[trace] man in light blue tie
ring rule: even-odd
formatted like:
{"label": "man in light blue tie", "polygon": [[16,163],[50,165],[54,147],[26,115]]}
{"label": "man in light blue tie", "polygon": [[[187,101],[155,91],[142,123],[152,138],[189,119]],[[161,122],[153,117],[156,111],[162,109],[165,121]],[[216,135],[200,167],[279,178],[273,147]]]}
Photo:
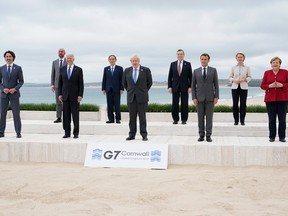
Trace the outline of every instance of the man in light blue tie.
{"label": "man in light blue tie", "polygon": [[0,68],[0,78],[1,100],[1,105],[0,128],[0,138],[5,136],[6,120],[7,111],[9,103],[10,102],[12,110],[14,123],[14,127],[16,132],[16,137],[21,139],[21,128],[22,128],[20,116],[20,104],[19,100],[20,96],[20,89],[24,82],[22,68],[14,63],[16,56],[13,51],[8,50],[4,53],[4,57],[6,62],[7,63]]}
{"label": "man in light blue tie", "polygon": [[148,92],[151,87],[153,83],[150,69],[141,65],[140,64],[140,59],[137,55],[133,55],[130,60],[132,65],[131,67],[125,69],[123,77],[123,85],[127,92],[127,101],[129,112],[129,135],[125,140],[134,140],[137,130],[137,115],[139,116],[140,124],[140,133],[144,142],[148,140],[147,136],[148,134],[146,129],[147,125],[146,118],[146,112],[148,104],[149,98]]}
{"label": "man in light blue tie", "polygon": [[67,65],[60,69],[59,85],[58,92],[59,96],[59,100],[63,105],[63,128],[65,132],[63,138],[69,138],[71,135],[71,115],[72,115],[74,127],[73,132],[74,138],[77,139],[79,135],[79,121],[80,103],[83,97],[84,90],[84,86],[83,73],[82,69],[74,64],[74,54],[67,54]]}

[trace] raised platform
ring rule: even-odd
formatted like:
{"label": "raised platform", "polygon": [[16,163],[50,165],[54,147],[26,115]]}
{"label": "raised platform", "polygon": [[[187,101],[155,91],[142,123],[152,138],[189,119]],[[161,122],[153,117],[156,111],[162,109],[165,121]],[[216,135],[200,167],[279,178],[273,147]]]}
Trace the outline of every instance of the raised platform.
{"label": "raised platform", "polygon": [[[282,143],[276,140],[273,144],[268,141],[268,135],[267,114],[247,114],[247,121],[245,126],[233,126],[232,113],[215,113],[214,118],[213,138],[213,143],[203,142],[197,142],[198,137],[197,118],[196,113],[191,113],[187,125],[172,125],[170,113],[149,113],[147,117],[148,121],[148,138],[147,145],[155,143],[169,145],[169,164],[206,164],[220,166],[247,166],[252,165],[275,166],[288,166],[288,143]],[[100,113],[81,113],[80,134],[79,139],[62,139],[63,132],[62,125],[53,123],[55,112],[21,112],[23,128],[22,135],[22,139],[16,139],[12,119],[8,119],[5,137],[0,139],[0,161],[13,162],[17,161],[22,162],[28,161],[39,162],[63,162],[84,163],[86,148],[88,141],[92,140],[103,143],[107,142],[136,144],[143,142],[138,133],[135,140],[129,142],[125,140],[128,134],[128,121],[127,112],[122,115],[123,122],[120,124],[105,124],[105,115]]]}

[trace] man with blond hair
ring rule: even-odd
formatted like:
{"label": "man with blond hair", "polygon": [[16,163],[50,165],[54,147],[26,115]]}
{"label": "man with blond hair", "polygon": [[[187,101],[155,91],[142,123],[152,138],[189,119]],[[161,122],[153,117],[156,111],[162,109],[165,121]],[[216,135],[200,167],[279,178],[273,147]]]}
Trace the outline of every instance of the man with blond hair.
{"label": "man with blond hair", "polygon": [[147,136],[148,134],[146,129],[147,125],[146,118],[146,112],[148,104],[149,98],[148,92],[151,87],[153,82],[151,72],[149,68],[144,66],[140,65],[140,59],[138,55],[133,55],[130,60],[132,66],[125,69],[123,77],[123,83],[122,81],[124,87],[127,91],[127,101],[129,112],[129,135],[125,140],[134,140],[137,130],[137,115],[138,113],[140,124],[140,133],[144,142],[148,140]]}

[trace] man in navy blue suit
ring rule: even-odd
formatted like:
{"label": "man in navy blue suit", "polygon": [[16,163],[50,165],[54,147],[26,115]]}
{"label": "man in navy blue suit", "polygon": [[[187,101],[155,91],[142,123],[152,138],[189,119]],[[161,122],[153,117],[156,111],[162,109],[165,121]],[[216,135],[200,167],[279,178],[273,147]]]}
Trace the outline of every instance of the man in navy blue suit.
{"label": "man in navy blue suit", "polygon": [[14,63],[16,57],[14,52],[9,50],[4,53],[4,57],[6,62],[7,63],[0,68],[0,78],[1,100],[1,105],[0,128],[0,138],[4,136],[6,125],[6,118],[8,106],[10,101],[12,110],[14,123],[14,127],[17,135],[16,136],[17,138],[21,138],[21,129],[20,108],[20,104],[19,100],[20,96],[20,91],[19,91],[22,86],[24,82],[22,68]]}
{"label": "man in navy blue suit", "polygon": [[79,121],[80,103],[83,97],[84,90],[84,86],[83,73],[82,69],[74,64],[75,59],[73,54],[67,54],[66,57],[67,65],[61,68],[60,73],[58,89],[59,99],[62,104],[63,102],[63,128],[65,132],[63,138],[69,138],[71,135],[71,115],[72,115],[74,127],[73,132],[75,139],[78,138],[79,132]]}
{"label": "man in navy blue suit", "polygon": [[[117,59],[115,55],[111,55],[107,58],[110,64],[111,65],[104,68],[102,83],[102,91],[104,95],[106,94],[107,103],[107,107],[108,121],[105,122],[108,123],[114,123],[116,117],[116,123],[120,124],[121,122],[121,114],[120,110],[121,94],[123,93],[124,89],[123,84],[122,86],[123,68],[120,66],[116,65],[116,63]],[[115,119],[114,116],[114,108],[115,110]]]}

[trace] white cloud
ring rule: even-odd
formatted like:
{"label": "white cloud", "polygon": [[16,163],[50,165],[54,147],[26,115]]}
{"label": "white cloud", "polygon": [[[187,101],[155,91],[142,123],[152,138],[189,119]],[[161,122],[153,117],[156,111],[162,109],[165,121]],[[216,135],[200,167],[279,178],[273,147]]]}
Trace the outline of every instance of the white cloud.
{"label": "white cloud", "polygon": [[288,53],[287,31],[284,27],[288,16],[286,10],[288,2],[279,0],[273,1],[252,1],[244,0],[240,2],[234,1],[208,1],[202,2],[185,0],[175,1],[152,0],[140,1],[118,1],[114,0],[106,1],[102,0],[98,1],[87,0],[83,1],[73,0],[52,1],[38,0],[31,1],[12,0],[0,2],[1,11],[0,15],[1,47],[0,53],[10,49],[15,51],[17,57],[15,63],[23,67],[26,82],[36,82],[47,83],[50,79],[51,61],[57,58],[57,51],[59,47],[64,47],[67,52],[75,53],[75,63],[83,68],[86,82],[101,81],[103,67],[107,65],[107,55],[112,54],[117,55],[119,64],[125,67],[129,66],[129,59],[132,54],[136,53],[140,55],[142,64],[151,68],[155,80],[166,80],[170,62],[176,60],[176,50],[180,48],[184,49],[186,53],[186,60],[190,61],[195,69],[199,64],[199,55],[205,51],[211,55],[211,66],[217,67],[220,78],[227,78],[230,68],[236,63],[234,58],[235,52],[242,51],[247,55],[246,63],[252,68],[253,77],[262,78],[263,71],[270,68],[269,61],[272,56],[277,55],[283,59],[283,67],[287,67],[288,63],[284,60]]}

